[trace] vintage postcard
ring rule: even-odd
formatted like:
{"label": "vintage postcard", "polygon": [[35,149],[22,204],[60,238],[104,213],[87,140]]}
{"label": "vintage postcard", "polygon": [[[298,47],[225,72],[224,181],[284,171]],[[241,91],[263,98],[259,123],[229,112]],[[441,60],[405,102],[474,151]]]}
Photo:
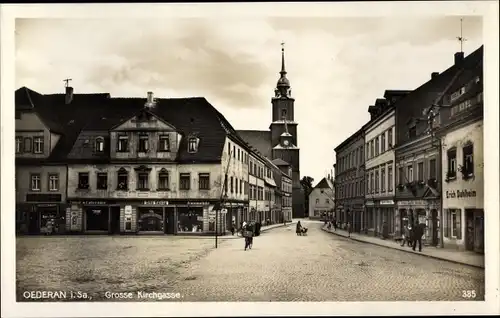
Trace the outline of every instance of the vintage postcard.
{"label": "vintage postcard", "polygon": [[498,3],[486,1],[466,2],[294,3],[1,5],[2,219],[2,317],[136,316],[177,316],[490,314],[499,313],[498,114]]}

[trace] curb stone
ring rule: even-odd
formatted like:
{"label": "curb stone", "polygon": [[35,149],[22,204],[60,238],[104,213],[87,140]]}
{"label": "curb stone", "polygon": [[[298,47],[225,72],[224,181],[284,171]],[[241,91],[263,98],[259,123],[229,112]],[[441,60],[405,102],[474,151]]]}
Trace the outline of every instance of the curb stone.
{"label": "curb stone", "polygon": [[472,264],[446,258],[434,255],[425,254],[408,249],[408,250],[404,249],[400,249],[396,247],[393,247],[381,244],[378,244],[374,242],[366,241],[361,239],[345,236],[339,233],[332,232],[327,230],[327,229],[322,228],[323,231],[339,236],[353,240],[358,242],[365,243],[396,250],[413,254],[427,257],[436,259],[446,261],[457,264],[469,266],[482,269],[485,269],[485,267],[480,265]]}

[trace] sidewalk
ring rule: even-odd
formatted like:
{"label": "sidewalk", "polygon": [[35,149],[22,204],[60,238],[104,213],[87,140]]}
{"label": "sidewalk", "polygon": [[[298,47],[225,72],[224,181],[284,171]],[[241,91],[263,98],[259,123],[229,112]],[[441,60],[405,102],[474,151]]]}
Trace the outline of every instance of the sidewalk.
{"label": "sidewalk", "polygon": [[[379,238],[355,233],[351,233],[350,239],[357,241],[376,245],[416,254],[433,258],[480,268],[484,268],[484,255],[478,254],[471,252],[451,250],[427,246],[423,246],[422,251],[423,252],[413,251],[411,247],[403,247],[398,243],[391,239],[383,240]],[[348,237],[348,232],[344,230],[338,230],[334,231],[333,229],[329,230],[323,227],[322,230],[339,236]]]}

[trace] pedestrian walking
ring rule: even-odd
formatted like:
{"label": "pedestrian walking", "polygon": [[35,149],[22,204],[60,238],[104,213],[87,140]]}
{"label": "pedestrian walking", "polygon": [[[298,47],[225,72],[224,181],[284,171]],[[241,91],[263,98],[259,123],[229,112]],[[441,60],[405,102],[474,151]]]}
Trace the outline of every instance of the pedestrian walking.
{"label": "pedestrian walking", "polygon": [[254,227],[253,228],[252,224],[246,224],[246,222],[243,231],[243,235],[245,239],[245,245],[244,250],[251,249],[253,245]]}
{"label": "pedestrian walking", "polygon": [[296,227],[296,233],[297,235],[301,235],[301,229],[302,227],[300,221],[298,221]]}
{"label": "pedestrian walking", "polygon": [[405,225],[404,228],[402,238],[402,242],[401,246],[404,247],[406,243],[408,247],[412,246],[411,239],[411,233],[412,229],[410,225]]}
{"label": "pedestrian walking", "polygon": [[419,252],[423,251],[422,250],[422,237],[424,233],[425,224],[416,224],[413,229],[413,239],[412,237],[413,245],[413,252],[414,250],[415,252],[417,243],[418,243],[419,247]]}
{"label": "pedestrian walking", "polygon": [[336,231],[337,227],[337,220],[335,216],[333,219],[333,223],[334,231]]}
{"label": "pedestrian walking", "polygon": [[348,236],[349,238],[352,232],[352,229],[351,222],[348,222],[347,225]]}
{"label": "pedestrian walking", "polygon": [[234,222],[232,222],[231,229],[231,233],[233,237],[235,232],[236,229],[235,228],[236,226]]}

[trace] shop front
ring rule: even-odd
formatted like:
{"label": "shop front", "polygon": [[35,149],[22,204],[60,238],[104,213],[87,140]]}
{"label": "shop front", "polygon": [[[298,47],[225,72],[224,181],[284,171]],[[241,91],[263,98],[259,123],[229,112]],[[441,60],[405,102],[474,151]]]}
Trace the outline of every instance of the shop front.
{"label": "shop front", "polygon": [[97,199],[95,200],[72,200],[69,202],[69,206],[66,210],[66,228],[68,233],[81,233],[79,232],[102,234],[108,233],[111,234],[120,234],[120,206],[115,200],[107,200]]}
{"label": "shop front", "polygon": [[393,237],[395,234],[395,230],[394,211],[395,207],[393,199],[376,198],[371,200],[366,201],[367,211],[367,233],[374,236],[383,237],[384,227],[384,223],[387,227],[387,237]]}
{"label": "shop front", "polygon": [[16,233],[23,234],[51,234],[64,233],[66,228],[65,223],[65,216],[64,212],[67,205],[61,202],[62,198],[61,194],[55,194],[31,193],[26,195],[26,203],[16,203]]}
{"label": "shop front", "polygon": [[417,224],[424,224],[425,226],[424,235],[422,240],[425,245],[437,246],[439,242],[439,213],[438,213],[440,205],[439,200],[433,199],[427,200],[400,200],[395,203],[397,208],[395,218],[396,222],[395,229],[397,236],[402,236],[405,226]]}

